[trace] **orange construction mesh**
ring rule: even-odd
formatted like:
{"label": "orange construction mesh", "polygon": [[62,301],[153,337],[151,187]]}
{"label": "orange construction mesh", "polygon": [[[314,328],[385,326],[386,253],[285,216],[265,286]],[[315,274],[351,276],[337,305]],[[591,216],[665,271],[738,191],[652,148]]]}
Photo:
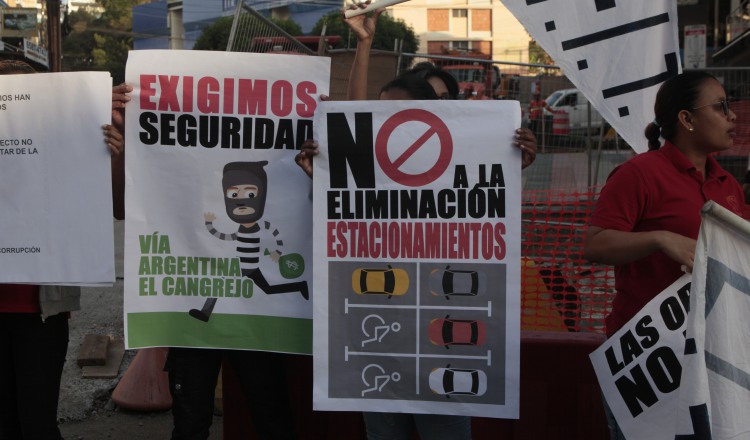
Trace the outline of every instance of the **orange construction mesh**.
{"label": "orange construction mesh", "polygon": [[604,332],[604,317],[609,313],[614,292],[614,272],[611,266],[592,264],[582,258],[583,243],[589,218],[599,191],[595,188],[585,193],[562,193],[552,190],[524,191],[522,217],[522,263],[521,326],[525,330]]}

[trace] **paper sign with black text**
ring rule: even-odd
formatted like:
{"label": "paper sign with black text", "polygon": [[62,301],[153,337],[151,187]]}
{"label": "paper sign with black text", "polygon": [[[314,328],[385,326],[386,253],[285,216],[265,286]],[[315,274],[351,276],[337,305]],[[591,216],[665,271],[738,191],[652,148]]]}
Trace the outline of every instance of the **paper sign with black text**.
{"label": "paper sign with black text", "polygon": [[105,144],[101,126],[110,123],[112,79],[108,73],[96,72],[1,75],[0,88],[0,249],[0,283],[65,284],[71,285],[94,284],[112,284],[115,280],[110,153]]}
{"label": "paper sign with black text", "polygon": [[673,421],[675,417],[681,371],[681,363],[685,342],[684,334],[690,298],[691,276],[685,274],[652,300],[632,319],[589,356],[591,360],[605,398],[626,438],[661,440],[673,439]]}
{"label": "paper sign with black text", "polygon": [[314,408],[332,410],[448,414],[517,419],[519,412],[520,230],[521,152],[512,145],[515,130],[520,124],[520,105],[514,101],[379,101],[371,102],[323,102],[316,116],[316,132],[321,152],[314,162],[314,254],[315,258],[314,359]]}

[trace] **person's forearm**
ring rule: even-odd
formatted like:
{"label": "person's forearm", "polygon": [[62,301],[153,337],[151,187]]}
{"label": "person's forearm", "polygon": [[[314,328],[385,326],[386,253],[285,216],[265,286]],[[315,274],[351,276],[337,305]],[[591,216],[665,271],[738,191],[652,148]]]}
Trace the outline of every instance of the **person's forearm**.
{"label": "person's forearm", "polygon": [[125,213],[124,197],[125,179],[125,172],[124,168],[125,157],[125,152],[120,153],[111,157],[112,181],[113,213],[114,217],[120,220],[124,219]]}
{"label": "person's forearm", "polygon": [[645,257],[661,249],[661,235],[664,231],[638,232],[627,232],[590,227],[586,237],[583,253],[583,258],[593,262],[611,265],[627,264]]}
{"label": "person's forearm", "polygon": [[372,42],[372,38],[366,39],[358,40],[358,44],[356,49],[355,56],[350,73],[347,92],[347,100],[367,100],[369,61]]}

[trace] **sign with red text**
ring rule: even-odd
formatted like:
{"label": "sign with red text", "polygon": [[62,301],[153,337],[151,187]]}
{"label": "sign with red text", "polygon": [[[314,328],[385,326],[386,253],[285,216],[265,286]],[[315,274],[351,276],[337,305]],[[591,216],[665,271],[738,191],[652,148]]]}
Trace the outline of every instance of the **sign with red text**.
{"label": "sign with red text", "polygon": [[128,347],[173,346],[249,349],[299,353],[311,353],[312,284],[311,233],[311,181],[293,160],[304,141],[313,137],[313,115],[319,103],[319,94],[328,94],[329,58],[301,56],[197,51],[134,51],[129,54],[125,80],[135,88],[126,110],[126,142],[125,334]]}
{"label": "sign with red text", "polygon": [[507,418],[518,418],[519,374],[521,152],[513,145],[514,131],[520,124],[520,106],[516,101],[379,101],[375,102],[323,102],[316,114],[316,133],[321,152],[314,162],[314,190],[313,227],[315,268],[314,351],[314,407],[319,410],[333,410],[446,414]]}

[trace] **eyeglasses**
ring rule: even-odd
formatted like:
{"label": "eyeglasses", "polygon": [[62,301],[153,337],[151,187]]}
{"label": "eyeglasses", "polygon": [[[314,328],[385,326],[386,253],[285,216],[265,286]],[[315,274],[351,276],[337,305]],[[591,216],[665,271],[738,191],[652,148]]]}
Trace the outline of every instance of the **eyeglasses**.
{"label": "eyeglasses", "polygon": [[693,108],[690,110],[695,110],[710,106],[714,106],[714,108],[720,108],[725,116],[729,116],[730,108],[730,101],[726,99],[723,99],[717,102]]}

